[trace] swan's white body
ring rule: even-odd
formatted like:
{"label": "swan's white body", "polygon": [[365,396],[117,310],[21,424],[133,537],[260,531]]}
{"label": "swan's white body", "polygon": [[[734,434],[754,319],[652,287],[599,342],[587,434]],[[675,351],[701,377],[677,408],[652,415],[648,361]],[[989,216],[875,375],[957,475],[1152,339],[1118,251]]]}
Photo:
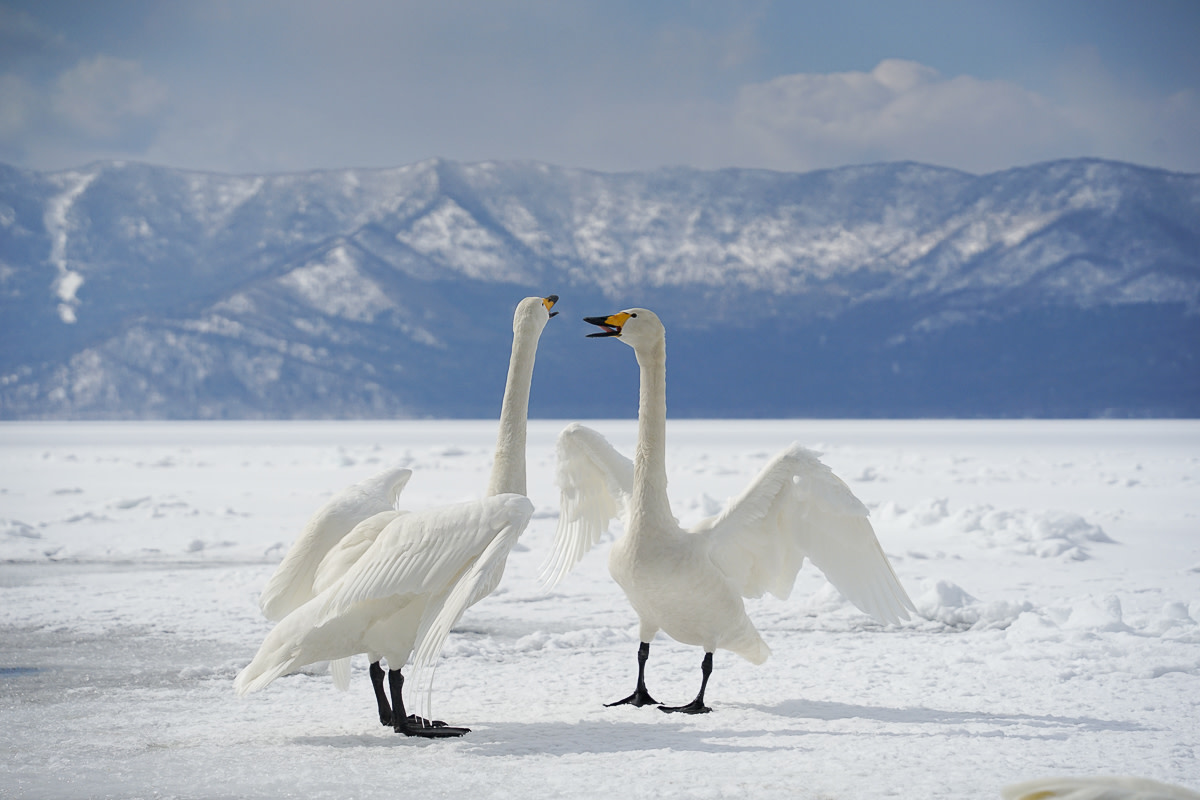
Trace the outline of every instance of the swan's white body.
{"label": "swan's white body", "polygon": [[1181,787],[1138,777],[1107,776],[1103,777],[1066,777],[1044,778],[1003,787],[1001,795],[1004,800],[1200,800],[1200,793]]}
{"label": "swan's white body", "polygon": [[729,650],[759,665],[770,652],[745,611],[743,599],[769,593],[786,599],[806,556],[814,562],[837,589],[859,608],[890,624],[908,618],[908,610],[915,610],[874,535],[866,508],[815,454],[795,444],[775,457],[740,496],[732,500],[722,513],[683,531],[669,508],[665,454],[665,334],[659,318],[645,309],[632,309],[604,320],[588,319],[634,348],[641,372],[637,447],[632,464],[594,431],[577,424],[566,427],[558,440],[558,481],[562,495],[562,509],[554,549],[543,573],[549,584],[557,583],[596,542],[613,517],[624,516],[625,532],[609,552],[609,570],[637,613],[644,648],[660,630],[678,641],[702,647],[709,655],[719,648]]}
{"label": "swan's white body", "polygon": [[501,579],[506,557],[533,513],[532,503],[522,495],[504,494],[476,501],[404,514],[385,511],[360,523],[350,535],[366,546],[363,554],[312,599],[285,617],[268,635],[252,662],[238,675],[234,685],[239,695],[261,689],[278,677],[318,661],[343,659],[361,652],[379,653],[394,670],[402,667],[420,644],[415,663],[418,670],[433,666],[450,629],[467,607],[491,592]]}
{"label": "swan's white body", "polygon": [[[313,554],[333,537],[330,526],[316,526],[319,532],[301,538],[305,545],[290,573],[300,585],[294,589],[283,579],[273,597],[299,598],[306,585],[312,596],[287,614],[267,637],[254,659],[235,679],[238,694],[260,690],[276,678],[318,661],[334,661],[335,681],[344,685],[349,656],[365,652],[384,658],[395,674],[412,657],[418,672],[433,667],[450,630],[468,607],[492,592],[501,578],[508,554],[527,525],[534,507],[525,495],[525,443],[529,394],[537,344],[556,298],[527,298],[518,305],[514,320],[514,338],[492,473],[485,498],[456,505],[406,513],[384,508],[364,518],[316,559]],[[283,600],[272,600],[271,608],[283,607]],[[401,705],[393,684],[393,704]]]}

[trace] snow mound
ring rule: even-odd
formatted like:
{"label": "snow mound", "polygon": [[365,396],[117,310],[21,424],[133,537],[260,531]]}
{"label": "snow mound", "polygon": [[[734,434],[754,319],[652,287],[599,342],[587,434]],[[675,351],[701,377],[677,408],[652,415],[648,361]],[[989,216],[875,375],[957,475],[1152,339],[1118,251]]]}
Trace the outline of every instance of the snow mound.
{"label": "snow mound", "polygon": [[1064,560],[1082,561],[1090,558],[1089,543],[1115,543],[1099,526],[1088,522],[1078,514],[1056,511],[1002,511],[987,505],[971,507],[955,515],[955,523],[965,532],[974,534],[984,548],[1002,548],[1013,552],[1045,558],[1060,557]]}
{"label": "snow mound", "polygon": [[875,513],[876,519],[884,524],[911,529],[944,528],[950,533],[969,534],[982,549],[996,549],[1043,558],[1059,558],[1064,561],[1082,561],[1091,558],[1089,547],[1093,544],[1116,544],[1100,526],[1089,522],[1079,514],[1054,510],[998,509],[989,504],[974,505],[953,513],[946,498],[926,499],[911,508],[904,508],[890,501],[881,504]]}
{"label": "snow mound", "polygon": [[18,520],[0,519],[0,533],[7,537],[27,539],[41,539],[41,534],[36,531],[33,526]]}
{"label": "snow mound", "polygon": [[1022,614],[1031,610],[1032,606],[1027,602],[1016,603],[1008,601],[981,602],[958,585],[948,580],[926,581],[923,593],[914,599],[919,615],[926,619],[952,628],[975,630],[1001,629],[1009,627]]}

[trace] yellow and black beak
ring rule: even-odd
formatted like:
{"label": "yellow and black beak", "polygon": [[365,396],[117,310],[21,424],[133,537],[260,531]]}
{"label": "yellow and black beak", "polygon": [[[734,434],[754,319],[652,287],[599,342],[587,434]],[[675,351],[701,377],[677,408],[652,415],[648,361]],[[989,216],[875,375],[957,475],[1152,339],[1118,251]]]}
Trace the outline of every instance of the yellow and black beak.
{"label": "yellow and black beak", "polygon": [[594,338],[616,336],[620,336],[622,329],[624,325],[631,315],[626,312],[621,312],[607,317],[587,317],[583,320],[588,323],[603,328],[600,332],[589,334],[587,338]]}
{"label": "yellow and black beak", "polygon": [[544,298],[542,301],[551,318],[557,315],[559,313],[552,310],[553,306],[558,302],[559,298],[557,295],[551,295]]}

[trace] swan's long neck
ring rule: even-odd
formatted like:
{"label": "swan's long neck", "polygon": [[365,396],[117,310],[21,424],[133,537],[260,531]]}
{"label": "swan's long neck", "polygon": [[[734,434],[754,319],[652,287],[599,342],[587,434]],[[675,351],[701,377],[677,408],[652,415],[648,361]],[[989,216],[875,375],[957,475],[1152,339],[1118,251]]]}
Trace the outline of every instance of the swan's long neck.
{"label": "swan's long neck", "polygon": [[532,376],[540,331],[532,326],[521,326],[515,332],[500,417],[498,434],[492,470],[487,491],[488,497],[503,493],[527,494],[526,475],[526,445],[528,408]]}
{"label": "swan's long neck", "polygon": [[674,524],[675,520],[671,512],[667,492],[666,449],[666,396],[665,341],[660,341],[649,349],[636,351],[640,370],[640,382],[637,444],[634,459],[634,482],[631,503],[631,529],[641,527],[633,523],[637,521],[653,524]]}

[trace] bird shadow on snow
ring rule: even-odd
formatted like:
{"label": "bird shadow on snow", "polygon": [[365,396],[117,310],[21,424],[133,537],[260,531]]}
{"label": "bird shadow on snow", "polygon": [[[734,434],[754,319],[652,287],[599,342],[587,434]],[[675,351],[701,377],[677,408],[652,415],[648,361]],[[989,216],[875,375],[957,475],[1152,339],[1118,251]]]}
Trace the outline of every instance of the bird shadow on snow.
{"label": "bird shadow on snow", "polygon": [[[772,751],[777,747],[718,741],[722,739],[737,739],[765,735],[767,731],[721,730],[698,730],[685,724],[651,724],[631,722],[584,721],[579,722],[499,723],[476,727],[468,736],[450,745],[481,756],[508,756],[528,754],[553,755],[636,752],[659,749],[716,753],[727,752]],[[350,734],[329,736],[303,736],[292,740],[296,744],[346,748],[412,746],[447,746],[447,741],[410,738],[397,735]]]}
{"label": "bird shadow on snow", "polygon": [[[686,721],[676,724],[663,721],[497,722],[476,727],[466,738],[449,742],[400,736],[384,730],[374,733],[298,737],[292,741],[296,744],[346,748],[417,746],[461,747],[464,751],[486,757],[530,754],[555,755],[637,752],[660,749],[709,753],[766,752],[792,746],[779,739],[779,745],[763,744],[763,737],[861,735],[864,731],[830,730],[714,728],[699,729]],[[797,720],[863,720],[902,726],[942,726],[946,735],[993,736],[1035,739],[1063,738],[1084,731],[1139,731],[1147,728],[1136,723],[1098,718],[940,710],[928,708],[890,708],[796,699],[771,706],[733,703],[729,706]],[[930,730],[897,730],[876,730],[871,735],[892,736],[927,736]],[[978,726],[990,726],[992,730],[980,730]]]}
{"label": "bird shadow on snow", "polygon": [[[900,725],[938,725],[942,726],[989,725],[998,729],[989,735],[1019,736],[1023,734],[1002,732],[1004,728],[1025,727],[1047,730],[1059,730],[1064,737],[1070,732],[1091,731],[1136,731],[1147,729],[1138,723],[1118,720],[1107,720],[1090,717],[1078,717],[943,710],[919,707],[908,708],[875,707],[825,701],[793,699],[772,706],[756,705],[745,706],[761,712],[795,719],[837,720],[860,719]],[[1025,734],[1028,738],[1047,738],[1047,735]],[[970,735],[981,735],[979,731],[973,730]]]}
{"label": "bird shadow on snow", "polygon": [[[711,753],[766,752],[794,746],[777,737],[836,735],[862,735],[862,731],[747,729],[699,729],[689,723],[584,721],[576,722],[501,723],[477,726],[469,736],[452,744],[435,740],[409,738],[388,733],[298,737],[295,744],[348,748],[416,746],[453,746],[484,757],[532,754],[555,755],[639,752],[660,749]],[[993,736],[1034,739],[1058,739],[1084,731],[1146,731],[1144,726],[1131,722],[1084,717],[956,711],[922,708],[874,707],[824,701],[790,700],[772,706],[735,704],[731,705],[786,718],[829,721],[858,719],[893,725],[922,726],[943,726],[946,735]],[[928,730],[892,730],[876,730],[871,735],[892,736],[927,736]],[[778,738],[778,745],[762,744],[762,737]],[[991,726],[992,730],[978,730],[980,725]]]}
{"label": "bird shadow on snow", "polygon": [[557,755],[638,752],[660,749],[711,753],[732,752],[773,751],[776,747],[721,740],[743,739],[763,735],[767,731],[723,730],[700,730],[686,723],[672,724],[658,720],[653,723],[632,721],[628,722],[592,721],[536,723],[499,723],[479,732],[483,735],[472,742],[474,753],[483,756],[507,756],[531,753]]}

